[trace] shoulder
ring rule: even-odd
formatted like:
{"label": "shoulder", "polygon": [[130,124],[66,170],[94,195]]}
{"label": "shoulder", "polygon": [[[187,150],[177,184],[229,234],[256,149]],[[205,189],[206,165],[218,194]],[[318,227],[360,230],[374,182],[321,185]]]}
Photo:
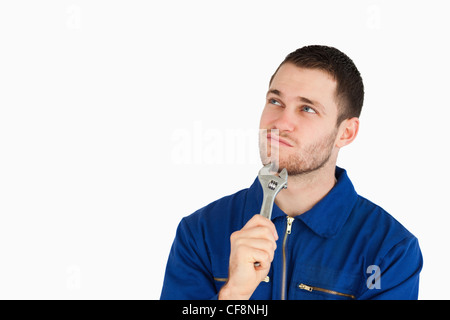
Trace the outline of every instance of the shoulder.
{"label": "shoulder", "polygon": [[354,208],[355,213],[360,216],[359,218],[364,220],[367,225],[372,225],[372,230],[375,231],[381,231],[381,230],[394,232],[400,237],[414,237],[412,233],[407,230],[400,222],[384,209],[380,206],[365,198],[359,195]]}
{"label": "shoulder", "polygon": [[369,249],[373,252],[377,253],[378,258],[384,256],[394,248],[400,248],[408,245],[412,243],[417,243],[417,238],[389,213],[380,206],[365,198],[358,195],[358,198],[349,219],[351,224],[353,224],[359,234],[363,236]]}

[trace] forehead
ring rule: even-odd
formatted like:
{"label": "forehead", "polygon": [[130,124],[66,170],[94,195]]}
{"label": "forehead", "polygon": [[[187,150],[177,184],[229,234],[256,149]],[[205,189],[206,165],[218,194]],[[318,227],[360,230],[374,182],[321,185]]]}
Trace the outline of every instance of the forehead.
{"label": "forehead", "polygon": [[324,71],[318,69],[300,68],[291,63],[284,63],[278,70],[273,79],[269,89],[270,90],[276,89],[283,93],[287,97],[294,98],[300,96],[306,97],[312,100],[319,101],[326,109],[337,108],[335,96],[336,88],[337,84],[335,79],[331,75]]}

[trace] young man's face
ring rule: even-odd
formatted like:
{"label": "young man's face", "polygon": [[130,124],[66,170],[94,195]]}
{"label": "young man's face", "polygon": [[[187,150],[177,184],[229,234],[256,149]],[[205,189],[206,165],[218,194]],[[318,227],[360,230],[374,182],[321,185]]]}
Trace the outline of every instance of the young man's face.
{"label": "young man's face", "polygon": [[[267,94],[265,106],[260,121],[260,129],[267,129],[267,135],[264,130],[260,130],[260,153],[263,164],[275,162],[280,170],[286,168],[290,176],[314,171],[325,165],[330,158],[333,152],[337,152],[335,147],[338,131],[336,124],[338,113],[338,107],[335,99],[336,81],[327,73],[321,70],[300,68],[289,62],[281,66],[273,79]],[[279,131],[270,131],[275,128]]]}

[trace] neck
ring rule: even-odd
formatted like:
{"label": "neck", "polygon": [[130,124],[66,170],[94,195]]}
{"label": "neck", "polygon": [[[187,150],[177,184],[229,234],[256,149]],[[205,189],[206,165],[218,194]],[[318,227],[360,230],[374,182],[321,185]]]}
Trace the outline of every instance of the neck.
{"label": "neck", "polygon": [[285,212],[289,216],[294,217],[303,213],[309,210],[323,198],[326,196],[336,183],[335,172],[335,162],[329,160],[330,163],[315,171],[305,174],[288,177],[288,188],[281,191],[277,196],[275,202],[279,208]]}

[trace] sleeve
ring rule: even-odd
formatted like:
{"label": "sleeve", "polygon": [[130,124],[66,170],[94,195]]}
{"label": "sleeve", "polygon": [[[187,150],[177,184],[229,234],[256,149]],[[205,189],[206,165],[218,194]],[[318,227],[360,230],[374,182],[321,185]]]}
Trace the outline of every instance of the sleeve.
{"label": "sleeve", "polygon": [[201,234],[193,235],[185,218],[180,223],[178,227],[175,239],[172,245],[167,264],[161,296],[161,300],[186,300],[209,299],[217,299],[218,295],[210,268],[210,264],[205,244]]}
{"label": "sleeve", "polygon": [[392,248],[382,259],[379,266],[374,265],[367,268],[365,289],[359,299],[378,300],[418,300],[419,275],[423,265],[423,261],[421,252],[418,241],[414,236],[403,240]]}

